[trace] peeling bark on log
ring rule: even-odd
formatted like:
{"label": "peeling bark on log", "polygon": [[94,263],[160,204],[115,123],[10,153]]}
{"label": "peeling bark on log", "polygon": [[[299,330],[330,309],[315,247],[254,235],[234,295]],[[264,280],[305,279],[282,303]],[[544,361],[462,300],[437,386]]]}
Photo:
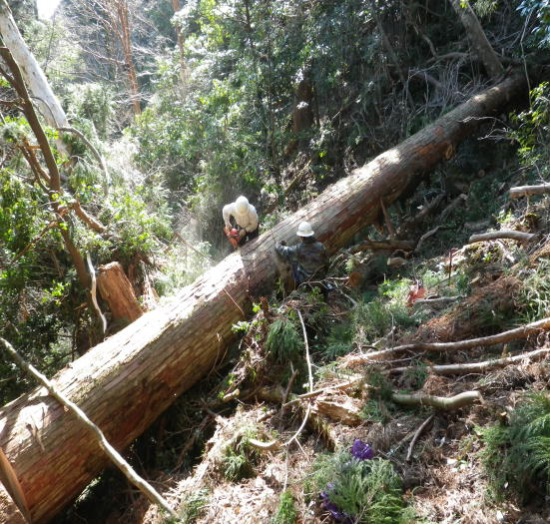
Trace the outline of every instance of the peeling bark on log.
{"label": "peeling bark on log", "polygon": [[[387,206],[396,200],[405,189],[442,161],[450,158],[461,141],[475,131],[482,118],[505,109],[508,104],[528,94],[524,76],[510,78],[470,100],[394,148],[389,150],[330,187],[311,203],[225,259],[175,296],[172,302],[142,316],[130,325],[91,350],[55,376],[52,380],[58,390],[79,406],[102,431],[115,448],[122,450],[149,427],[174,400],[212,371],[223,358],[228,344],[236,337],[231,328],[250,308],[251,302],[273,287],[277,276],[277,263],[274,247],[276,241],[296,242],[296,228],[301,221],[309,220],[330,254],[349,243],[360,230],[373,222],[380,213],[380,200]],[[87,485],[109,463],[94,436],[50,396],[45,388],[37,388],[0,409],[0,444],[18,477],[33,521],[48,521],[75,499]],[[1,514],[0,519],[9,522],[13,516]],[[29,432],[29,425],[34,426],[35,432]]]}

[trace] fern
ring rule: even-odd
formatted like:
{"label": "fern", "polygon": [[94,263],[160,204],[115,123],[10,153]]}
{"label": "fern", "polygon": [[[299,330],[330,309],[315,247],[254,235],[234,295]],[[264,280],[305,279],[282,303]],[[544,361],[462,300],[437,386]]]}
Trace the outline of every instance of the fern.
{"label": "fern", "polygon": [[281,363],[294,360],[301,355],[303,344],[303,340],[299,333],[295,324],[291,321],[282,317],[273,322],[269,328],[266,343],[266,347],[268,354],[274,358],[276,362]]}
{"label": "fern", "polygon": [[275,524],[296,523],[297,517],[297,512],[292,494],[288,489],[281,494],[279,506],[276,513],[271,522]]}
{"label": "fern", "polygon": [[488,476],[491,496],[498,501],[504,499],[506,487],[523,501],[527,501],[533,497],[549,496],[550,452],[550,408],[549,395],[545,393],[534,393],[529,395],[520,403],[512,414],[510,426],[497,425],[481,430],[486,445],[480,454],[482,462]]}
{"label": "fern", "polygon": [[320,491],[328,509],[336,519],[342,522],[369,523],[407,523],[415,520],[412,510],[407,508],[402,497],[402,486],[400,477],[397,475],[391,462],[383,459],[359,460],[355,458],[348,452],[323,457],[315,464],[314,481]]}

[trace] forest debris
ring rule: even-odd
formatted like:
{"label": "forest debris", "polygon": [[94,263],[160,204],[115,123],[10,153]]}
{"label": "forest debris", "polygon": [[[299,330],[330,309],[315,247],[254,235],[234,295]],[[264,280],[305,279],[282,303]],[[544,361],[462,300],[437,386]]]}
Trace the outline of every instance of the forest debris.
{"label": "forest debris", "polygon": [[401,394],[393,393],[391,397],[392,401],[407,406],[415,406],[419,407],[426,406],[430,406],[434,408],[449,411],[454,410],[471,404],[478,400],[482,401],[483,399],[479,391],[466,391],[451,397],[443,397],[420,393],[412,394]]}
{"label": "forest debris", "polygon": [[345,396],[342,398],[337,399],[323,398],[317,399],[313,409],[315,413],[325,416],[334,421],[336,421],[348,426],[356,426],[360,424],[362,420],[360,414],[363,407],[363,403],[361,400]]}
{"label": "forest debris", "polygon": [[448,217],[455,209],[459,204],[464,203],[468,200],[468,196],[466,194],[462,193],[451,202],[441,213],[439,218],[440,222],[444,223]]}
{"label": "forest debris", "polygon": [[408,293],[406,304],[409,307],[411,307],[419,300],[424,298],[426,294],[426,290],[422,282],[417,280],[414,285],[411,286]]}
{"label": "forest debris", "polygon": [[269,442],[265,442],[252,438],[248,438],[247,443],[257,449],[264,451],[275,451],[281,449],[281,444],[277,440],[273,440]]}
{"label": "forest debris", "polygon": [[121,264],[115,261],[99,267],[99,274],[97,280],[98,289],[103,299],[108,303],[113,319],[114,320],[125,320],[130,323],[140,317],[144,313],[136,297],[131,284],[125,273]]}
{"label": "forest debris", "polygon": [[86,258],[91,278],[91,286],[90,295],[93,306],[96,311],[98,316],[101,320],[102,324],[102,334],[105,335],[107,328],[107,321],[100,308],[97,301],[97,282],[95,270],[92,263],[89,252],[88,251]]}
{"label": "forest debris", "polygon": [[[445,365],[434,365],[427,367],[427,372],[439,375],[451,375],[473,373],[482,373],[495,368],[504,367],[511,364],[526,360],[539,359],[549,354],[549,348],[536,350],[518,355],[509,357],[484,361],[476,363],[465,363]],[[388,372],[393,373],[403,373],[416,367],[395,367]]]}
{"label": "forest debris", "polygon": [[350,248],[349,251],[352,254],[369,250],[377,251],[378,250],[392,252],[396,250],[403,250],[407,252],[412,251],[415,247],[415,242],[407,240],[393,239],[375,240],[365,239],[363,242]]}
{"label": "forest debris", "polygon": [[421,246],[425,240],[438,232],[442,227],[443,226],[439,225],[434,228],[423,234],[419,239],[415,248],[414,252],[417,253],[420,251]]}

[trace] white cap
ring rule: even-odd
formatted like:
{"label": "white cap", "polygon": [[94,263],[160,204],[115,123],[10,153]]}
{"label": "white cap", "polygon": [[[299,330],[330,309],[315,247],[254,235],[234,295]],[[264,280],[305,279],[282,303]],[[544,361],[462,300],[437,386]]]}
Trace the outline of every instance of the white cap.
{"label": "white cap", "polygon": [[314,236],[314,232],[309,222],[303,221],[299,226],[297,231],[297,235],[300,237],[309,237]]}
{"label": "white cap", "polygon": [[239,196],[235,202],[235,207],[236,211],[239,215],[243,215],[244,214],[248,211],[249,207],[249,202],[247,198],[243,196]]}

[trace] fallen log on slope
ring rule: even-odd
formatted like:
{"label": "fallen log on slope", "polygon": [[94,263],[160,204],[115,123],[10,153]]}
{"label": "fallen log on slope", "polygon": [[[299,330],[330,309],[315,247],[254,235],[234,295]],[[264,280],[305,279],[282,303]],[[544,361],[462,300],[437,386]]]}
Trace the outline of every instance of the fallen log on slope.
{"label": "fallen log on slope", "polygon": [[[79,406],[103,432],[110,443],[118,450],[122,450],[149,427],[175,399],[215,369],[233,338],[232,325],[243,319],[252,302],[274,285],[278,273],[274,245],[277,240],[296,242],[295,232],[299,223],[306,219],[312,222],[318,236],[332,253],[350,242],[358,231],[376,220],[382,205],[389,206],[404,191],[440,162],[450,158],[461,141],[474,132],[482,119],[503,110],[510,102],[527,95],[525,77],[513,77],[471,99],[393,149],[389,150],[330,187],[311,203],[221,262],[175,296],[171,303],[143,315],[133,323],[91,350],[51,379],[57,390]],[[37,388],[0,409],[0,444],[18,477],[32,520],[38,523],[49,520],[75,499],[86,486],[109,463],[94,436],[42,388]],[[0,499],[0,519],[7,522],[15,521],[15,516]]]}

